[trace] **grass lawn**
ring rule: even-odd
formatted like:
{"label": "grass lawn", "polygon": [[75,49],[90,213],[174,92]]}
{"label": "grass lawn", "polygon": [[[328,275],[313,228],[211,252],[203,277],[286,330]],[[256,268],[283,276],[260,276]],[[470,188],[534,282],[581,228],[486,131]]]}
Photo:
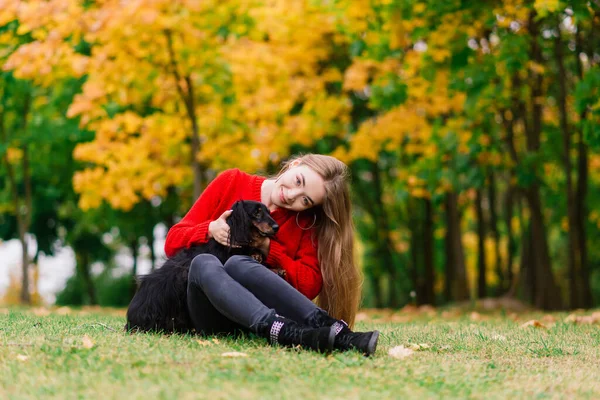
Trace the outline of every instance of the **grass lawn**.
{"label": "grass lawn", "polygon": [[[563,314],[526,314],[516,315],[430,311],[426,312],[399,312],[373,311],[359,314],[358,330],[379,329],[382,333],[376,355],[368,359],[355,352],[339,353],[325,356],[307,351],[270,347],[260,338],[207,338],[123,333],[124,310],[71,310],[62,308],[51,312],[41,309],[0,309],[0,399],[47,398],[210,399],[258,399],[341,398],[345,399],[468,398],[486,399],[503,398],[600,398],[600,324],[574,324]],[[521,327],[529,319],[539,319],[545,327]],[[388,353],[397,346],[404,346],[400,353],[409,355],[398,359]]]}

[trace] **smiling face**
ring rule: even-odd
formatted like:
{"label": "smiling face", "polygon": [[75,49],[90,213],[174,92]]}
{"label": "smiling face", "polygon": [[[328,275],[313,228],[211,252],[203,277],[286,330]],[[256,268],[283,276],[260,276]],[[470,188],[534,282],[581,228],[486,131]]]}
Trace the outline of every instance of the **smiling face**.
{"label": "smiling face", "polygon": [[325,197],[325,184],[323,178],[308,166],[300,164],[301,165],[292,166],[277,179],[272,190],[270,198],[272,203],[278,207],[294,211],[302,211],[317,205],[321,205]]}

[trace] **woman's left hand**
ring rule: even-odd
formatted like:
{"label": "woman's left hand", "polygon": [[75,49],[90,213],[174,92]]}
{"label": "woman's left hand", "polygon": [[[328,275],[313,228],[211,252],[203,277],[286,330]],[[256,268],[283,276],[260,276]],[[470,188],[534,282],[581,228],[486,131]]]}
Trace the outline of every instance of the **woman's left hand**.
{"label": "woman's left hand", "polygon": [[265,256],[268,255],[270,247],[270,238],[268,237],[261,237],[256,239],[251,243],[251,247],[253,247],[259,249]]}

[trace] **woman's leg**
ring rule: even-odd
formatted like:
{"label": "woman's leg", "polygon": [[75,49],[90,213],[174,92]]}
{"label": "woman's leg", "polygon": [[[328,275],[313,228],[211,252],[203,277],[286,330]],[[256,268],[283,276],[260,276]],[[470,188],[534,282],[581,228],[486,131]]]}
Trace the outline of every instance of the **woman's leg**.
{"label": "woman's leg", "polygon": [[379,331],[365,332],[352,332],[345,322],[333,318],[280,277],[248,256],[233,256],[225,264],[225,269],[230,276],[246,288],[264,304],[275,309],[277,313],[285,316],[299,323],[305,324],[314,328],[331,327],[335,335],[335,348],[344,351],[354,349],[358,350],[369,356],[375,352],[379,335]]}
{"label": "woman's leg", "polygon": [[276,312],[269,309],[244,288],[232,279],[225,271],[220,261],[214,256],[210,254],[202,254],[195,257],[192,261],[188,277],[188,309],[196,330],[205,333],[220,333],[231,332],[237,328],[242,327],[253,329],[258,322]]}
{"label": "woman's leg", "polygon": [[293,320],[299,323],[304,323],[316,312],[320,309],[311,301],[287,282],[283,279],[249,256],[233,256],[226,262],[224,267],[226,272],[235,280],[252,293],[259,300],[268,307],[275,309],[277,313]]}
{"label": "woman's leg", "polygon": [[[266,338],[273,344],[277,343],[287,346],[293,346],[300,345],[317,351],[328,352],[333,348],[335,337],[335,331],[330,327],[325,327],[314,329],[303,326],[276,314],[275,310],[270,309],[261,302],[250,292],[229,276],[218,259],[210,254],[202,254],[193,259],[190,267],[188,279],[188,306],[191,318],[198,330],[206,332],[210,328],[215,329],[210,319],[215,318],[222,322],[223,317],[251,330],[261,336]],[[206,301],[199,293],[203,293],[208,300],[221,315],[215,315],[212,309],[206,307]],[[210,314],[203,314],[207,309]]]}

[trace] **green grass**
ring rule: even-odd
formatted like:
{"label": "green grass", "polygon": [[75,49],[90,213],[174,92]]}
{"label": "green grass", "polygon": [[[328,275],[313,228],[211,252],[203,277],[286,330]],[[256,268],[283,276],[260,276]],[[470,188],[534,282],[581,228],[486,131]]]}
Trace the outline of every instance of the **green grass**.
{"label": "green grass", "polygon": [[[547,329],[519,327],[532,315],[521,316],[517,322],[498,314],[475,322],[467,315],[449,318],[421,315],[404,318],[405,322],[393,322],[387,317],[378,318],[376,313],[357,325],[360,330],[378,329],[383,333],[375,357],[366,358],[354,352],[325,356],[306,351],[270,347],[260,338],[207,338],[138,334],[130,335],[123,332],[124,318],[121,313],[99,310],[58,315],[37,316],[32,309],[0,309],[0,399],[98,398],[163,399],[300,398],[387,399],[473,398],[478,399],[512,398],[600,398],[600,325],[577,325],[563,321],[566,315],[558,315],[558,321]],[[405,359],[396,359],[387,354],[394,345],[428,344]],[[244,352],[248,357],[229,358],[221,355],[227,352]]]}

